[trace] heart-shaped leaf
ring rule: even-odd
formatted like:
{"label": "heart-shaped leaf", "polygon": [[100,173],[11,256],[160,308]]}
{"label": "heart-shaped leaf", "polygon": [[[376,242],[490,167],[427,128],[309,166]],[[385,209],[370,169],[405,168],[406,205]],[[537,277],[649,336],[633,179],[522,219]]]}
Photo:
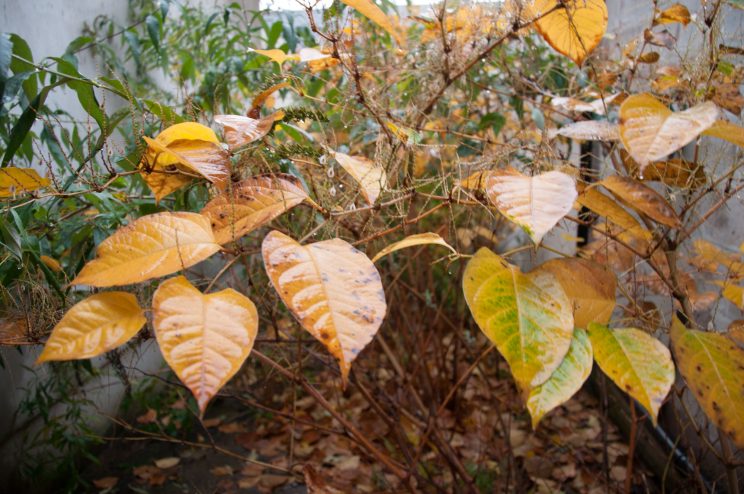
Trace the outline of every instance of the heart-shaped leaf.
{"label": "heart-shaped leaf", "polygon": [[263,258],[267,272],[275,289],[292,313],[306,330],[325,345],[329,351],[339,362],[343,383],[345,388],[352,362],[378,331],[386,312],[385,296],[378,271],[366,255],[339,238],[303,246],[289,237],[277,231],[272,231],[265,237],[262,247]]}
{"label": "heart-shaped leaf", "polygon": [[533,0],[532,5],[533,15],[538,18],[535,24],[538,31],[543,37],[554,49],[572,60],[580,66],[586,58],[599,44],[606,31],[608,19],[607,7],[604,0]]}
{"label": "heart-shaped leaf", "polygon": [[647,410],[655,425],[659,409],[674,382],[675,371],[669,350],[661,342],[642,331],[634,328],[612,329],[600,324],[590,323],[588,329],[595,360],[605,374],[619,387],[635,399]]}
{"label": "heart-shaped leaf", "polygon": [[212,200],[202,209],[201,214],[209,218],[217,243],[223,244],[236,240],[259,227],[271,221],[293,207],[309,199],[301,183],[296,177],[286,174],[276,174],[272,175],[260,175],[246,179],[234,185],[232,189],[221,194]]}
{"label": "heart-shaped leaf", "polygon": [[536,429],[541,419],[552,410],[570,399],[581,387],[591,373],[593,363],[592,356],[592,348],[588,336],[584,330],[577,328],[574,332],[569,350],[561,363],[546,382],[530,390],[527,400],[527,407],[531,415],[533,429]]}
{"label": "heart-shaped leaf", "polygon": [[678,319],[674,318],[670,333],[672,345],[679,371],[709,418],[723,431],[731,436],[738,447],[744,447],[744,351],[731,340],[722,334],[686,329]]}
{"label": "heart-shaped leaf", "polygon": [[189,267],[209,257],[221,248],[216,242],[208,218],[197,213],[179,212],[165,212],[143,216],[121,228],[105,240],[98,246],[96,258],[86,264],[71,284],[98,286],[102,287],[131,284],[170,274]]}
{"label": "heart-shaped leaf", "polygon": [[487,248],[481,248],[468,263],[463,277],[463,288],[466,301],[477,324],[505,358],[520,389],[525,392],[545,382],[558,367],[569,350],[574,329],[571,302],[558,281],[552,274],[545,272],[524,274],[516,267],[509,264]]}
{"label": "heart-shaped leaf", "polygon": [[588,260],[579,258],[560,258],[547,261],[541,265],[537,270],[549,272],[557,278],[567,295],[572,300],[574,313],[574,325],[578,328],[587,328],[588,324],[594,322],[602,324],[608,324],[616,304],[615,294],[617,286],[617,279],[613,272],[604,266]]}
{"label": "heart-shaped leaf", "polygon": [[680,149],[692,141],[704,131],[712,126],[718,117],[719,111],[714,103],[706,102],[681,112],[673,112],[650,94],[644,93],[628,97],[620,107],[620,133],[623,144],[630,155],[640,165],[642,175],[644,169],[650,162],[658,160]]}
{"label": "heart-shaped leaf", "polygon": [[495,170],[485,174],[485,189],[490,200],[502,214],[523,228],[530,236],[535,244],[539,244],[545,234],[555,226],[572,208],[577,195],[574,179],[565,173],[553,171],[530,177],[522,174],[512,168],[504,170]]}
{"label": "heart-shaped leaf", "polygon": [[144,310],[140,307],[135,296],[125,292],[105,292],[92,295],[71,307],[54,328],[37,362],[92,358],[119,347],[131,339],[145,324]]}
{"label": "heart-shaped leaf", "polygon": [[194,395],[202,416],[208,403],[232,376],[239,370],[251,351],[257,334],[258,318],[255,306],[251,300],[233,289],[227,289],[211,294],[203,294],[183,276],[178,276],[162,283],[153,296],[153,324],[159,347],[167,363]]}

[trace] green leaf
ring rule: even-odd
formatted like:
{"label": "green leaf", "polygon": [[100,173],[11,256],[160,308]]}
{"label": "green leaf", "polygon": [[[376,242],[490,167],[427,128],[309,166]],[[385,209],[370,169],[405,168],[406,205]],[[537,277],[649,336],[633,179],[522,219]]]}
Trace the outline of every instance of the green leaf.
{"label": "green leaf", "polygon": [[60,58],[52,57],[57,63],[58,72],[69,76],[72,78],[66,82],[67,86],[74,90],[83,109],[97,122],[102,133],[105,133],[106,125],[106,116],[96,98],[93,88],[94,82],[81,75],[75,67],[70,61]]}
{"label": "green leaf", "polygon": [[495,135],[498,135],[506,123],[506,118],[499,113],[488,113],[482,117],[479,123],[479,131],[490,127],[493,131]]}
{"label": "green leaf", "polygon": [[552,410],[570,399],[581,387],[591,373],[593,363],[592,356],[592,347],[586,332],[581,329],[575,328],[569,351],[559,366],[546,382],[532,389],[527,399],[527,407],[532,418],[532,425],[535,430],[541,419]]}
{"label": "green leaf", "polygon": [[160,51],[160,30],[161,26],[159,20],[155,17],[151,15],[147,15],[145,19],[146,27],[151,41],[155,49],[159,53]]}
{"label": "green leaf", "polygon": [[588,329],[595,360],[604,373],[617,385],[637,401],[647,410],[656,425],[658,412],[674,381],[675,372],[669,349],[658,340],[637,328],[611,329],[598,323],[590,323]]}
{"label": "green leaf", "polygon": [[11,130],[8,141],[8,144],[2,162],[4,168],[12,159],[18,149],[22,144],[33,124],[39,110],[43,104],[49,92],[53,86],[45,86],[42,90],[33,100],[20,116]]}
{"label": "green leaf", "polygon": [[738,447],[744,448],[744,351],[728,338],[721,334],[686,329],[682,323],[675,317],[672,324],[670,335],[674,353],[680,373],[695,396],[708,417],[716,424],[719,429],[730,435]]}
{"label": "green leaf", "polygon": [[574,329],[571,303],[558,281],[550,273],[536,273],[524,274],[516,267],[509,264],[487,248],[481,248],[472,258],[465,269],[463,287],[466,301],[478,325],[505,358],[518,385],[524,393],[547,381],[563,360],[569,350]]}
{"label": "green leaf", "polygon": [[[10,69],[15,75],[23,72],[33,72],[36,70],[33,64],[33,57],[31,49],[25,40],[16,34],[10,34],[10,38],[13,44],[13,55],[17,55],[10,61]],[[26,79],[23,84],[24,91],[28,100],[31,101],[37,96],[38,90],[38,76],[34,74],[33,76]]]}

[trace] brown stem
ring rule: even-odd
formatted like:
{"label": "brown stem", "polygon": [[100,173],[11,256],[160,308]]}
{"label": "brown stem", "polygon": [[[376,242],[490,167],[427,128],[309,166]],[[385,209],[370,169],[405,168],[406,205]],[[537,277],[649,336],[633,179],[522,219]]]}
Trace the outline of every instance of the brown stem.
{"label": "brown stem", "polygon": [[634,399],[630,396],[631,425],[626,472],[625,485],[625,494],[631,494],[633,485],[633,471],[636,442],[638,427],[638,418],[636,409]]}

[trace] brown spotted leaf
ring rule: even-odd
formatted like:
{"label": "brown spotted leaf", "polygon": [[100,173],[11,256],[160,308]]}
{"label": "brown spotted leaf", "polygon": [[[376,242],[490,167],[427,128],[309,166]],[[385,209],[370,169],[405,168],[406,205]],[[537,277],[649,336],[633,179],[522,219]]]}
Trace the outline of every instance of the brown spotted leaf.
{"label": "brown spotted leaf", "polygon": [[251,177],[233,185],[231,190],[224,192],[213,199],[202,209],[201,214],[209,218],[217,243],[223,244],[236,240],[250,232],[271,221],[285,212],[309,198],[300,181],[292,175],[279,173]]}
{"label": "brown spotted leaf", "polygon": [[264,264],[274,287],[284,302],[303,327],[326,346],[329,351],[339,362],[343,384],[346,385],[352,362],[378,331],[386,312],[387,306],[379,273],[367,256],[339,238],[306,245],[302,245],[280,232],[272,231],[264,239],[262,249]]}
{"label": "brown spotted leaf", "polygon": [[680,373],[683,377],[707,415],[721,430],[730,435],[738,447],[744,447],[744,351],[724,335],[715,333],[687,329],[678,319],[674,318],[670,334],[674,353]]}
{"label": "brown spotted leaf", "polygon": [[659,223],[669,227],[678,228],[681,226],[680,220],[673,208],[661,195],[651,188],[635,180],[629,178],[612,175],[599,182],[625,204],[631,207],[640,213]]}

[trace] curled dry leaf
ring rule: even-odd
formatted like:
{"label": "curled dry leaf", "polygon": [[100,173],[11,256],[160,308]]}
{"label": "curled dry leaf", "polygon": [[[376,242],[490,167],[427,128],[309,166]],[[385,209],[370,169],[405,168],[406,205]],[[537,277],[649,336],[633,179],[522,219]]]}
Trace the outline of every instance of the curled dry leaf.
{"label": "curled dry leaf", "polygon": [[436,244],[448,248],[453,254],[457,254],[457,251],[452,247],[438,234],[429,232],[430,233],[415,234],[407,237],[399,241],[385,247],[372,258],[373,263],[387,255],[398,250],[419,245]]}
{"label": "curled dry leaf", "polygon": [[679,228],[681,224],[680,220],[673,208],[659,193],[647,186],[634,180],[629,178],[612,175],[599,182],[625,204],[631,207],[640,213],[650,218],[658,223],[674,228]]}
{"label": "curled dry leaf", "polygon": [[258,119],[236,115],[215,115],[214,121],[224,127],[224,137],[230,149],[233,150],[261,139],[270,132],[275,122],[284,118],[284,113],[280,111],[266,117]]}
{"label": "curled dry leaf", "polygon": [[574,326],[571,302],[558,281],[552,274],[545,272],[522,273],[518,267],[509,264],[487,248],[481,248],[468,263],[463,278],[463,291],[469,308],[477,324],[505,358],[520,389],[525,392],[545,382],[562,362],[570,347]]}
{"label": "curled dry leaf", "polygon": [[[139,167],[142,177],[152,191],[157,201],[191,182],[194,177],[194,173],[188,174],[181,173],[178,166],[180,162],[180,158],[167,150],[168,146],[177,141],[200,141],[220,145],[216,135],[209,127],[193,122],[184,122],[169,127],[162,131],[154,140],[158,145],[152,149],[149,145],[143,156]],[[165,153],[162,148],[166,148]]]}
{"label": "curled dry leaf", "polygon": [[688,330],[675,316],[673,320],[670,334],[673,351],[681,374],[707,415],[719,428],[730,436],[738,447],[744,447],[744,366],[744,351],[724,335],[711,332]]}
{"label": "curled dry leaf", "polygon": [[650,94],[644,93],[628,97],[620,107],[620,135],[625,148],[634,160],[639,163],[641,173],[650,162],[658,160],[680,149],[695,139],[704,131],[713,125],[720,112],[714,103],[706,102],[681,112],[673,112]]}
{"label": "curled dry leaf", "polygon": [[208,403],[224,385],[239,369],[250,353],[257,333],[258,317],[255,306],[251,300],[233,289],[226,289],[212,294],[203,294],[183,276],[178,276],[162,283],[153,296],[153,324],[159,347],[167,363],[194,395],[202,416]]}
{"label": "curled dry leaf", "polygon": [[592,356],[592,349],[587,333],[583,329],[575,328],[568,352],[558,367],[551,375],[549,379],[540,385],[531,389],[527,398],[527,406],[532,419],[532,428],[536,429],[541,419],[552,410],[570,399],[581,387],[591,373],[593,363]]}
{"label": "curled dry leaf", "polygon": [[605,266],[585,259],[575,258],[560,258],[547,261],[536,270],[550,272],[560,283],[573,305],[574,325],[578,328],[586,328],[588,324],[594,322],[602,324],[608,324],[616,304],[615,294],[617,286],[617,280],[615,274]]}
{"label": "curled dry leaf", "polygon": [[271,221],[285,212],[309,198],[300,181],[292,175],[279,173],[255,176],[234,184],[232,188],[213,199],[202,209],[201,214],[207,217],[211,224],[217,243],[224,244],[238,239],[250,232]]}
{"label": "curled dry leaf", "polygon": [[41,177],[36,170],[29,168],[5,167],[0,169],[0,198],[12,198],[49,186],[50,182],[49,179]]}
{"label": "curled dry leaf", "polygon": [[368,158],[360,156],[351,156],[338,152],[330,151],[336,160],[352,177],[360,186],[363,195],[369,204],[373,205],[387,184],[387,176],[384,168]]}
{"label": "curled dry leaf", "polygon": [[599,44],[606,31],[608,19],[607,7],[604,0],[533,0],[532,5],[533,17],[538,18],[535,24],[537,30],[548,43],[557,51],[571,59],[580,66],[586,58]]}
{"label": "curled dry leaf", "polygon": [[37,360],[37,364],[45,361],[83,359],[97,356],[121,346],[133,337],[145,324],[144,310],[140,307],[135,296],[125,292],[104,292],[92,295],[70,308],[64,316],[54,328],[42,352]]}
{"label": "curled dry leaf", "polygon": [[640,166],[630,156],[626,151],[620,149],[620,156],[630,175],[636,180],[649,181],[658,181],[672,187],[685,188],[697,188],[707,184],[707,179],[703,166],[678,158],[650,163],[645,168],[642,176],[640,173]]}
{"label": "curled dry leaf", "polygon": [[595,187],[589,187],[584,189],[577,199],[578,203],[595,213],[605,218],[625,231],[644,240],[649,240],[651,237],[651,233],[640,225],[640,223],[627,211],[612,198],[602,193]]}
{"label": "curled dry leaf", "polygon": [[339,362],[344,388],[353,361],[378,331],[386,312],[387,306],[379,273],[367,256],[343,240],[336,238],[303,246],[289,237],[277,231],[272,231],[265,237],[262,247],[262,254],[266,269],[275,289],[289,309],[306,330],[325,345],[329,351]]}
{"label": "curled dry leaf", "polygon": [[662,11],[657,11],[656,15],[653,22],[656,25],[675,23],[680,23],[686,26],[691,20],[690,12],[684,5],[677,3]]}
{"label": "curled dry leaf", "polygon": [[86,264],[71,284],[76,285],[89,285],[101,287],[132,284],[167,275],[189,267],[209,257],[221,248],[216,242],[208,218],[197,213],[179,212],[165,212],[143,216],[115,232],[98,246],[96,258]]}
{"label": "curled dry leaf", "polygon": [[619,140],[620,138],[618,126],[607,121],[588,120],[571,123],[558,129],[551,129],[548,133],[550,140],[559,135],[572,139],[583,140],[595,140],[608,142]]}
{"label": "curled dry leaf", "polygon": [[262,91],[254,97],[251,108],[248,112],[247,116],[255,119],[259,119],[261,108],[274,93],[279,90],[285,88],[289,88],[293,87],[288,82],[284,81],[273,85]]}
{"label": "curled dry leaf", "polygon": [[619,387],[640,403],[648,411],[655,425],[658,412],[674,381],[675,371],[669,350],[659,341],[641,330],[635,328],[611,329],[604,325],[591,323],[588,329],[595,360],[604,373]]}
{"label": "curled dry leaf", "polygon": [[489,199],[503,215],[523,228],[530,236],[535,244],[539,244],[545,234],[555,226],[564,216],[570,212],[577,197],[575,182],[572,177],[562,172],[552,171],[531,177],[524,175],[512,168],[504,170],[494,170],[484,174],[486,191]]}

